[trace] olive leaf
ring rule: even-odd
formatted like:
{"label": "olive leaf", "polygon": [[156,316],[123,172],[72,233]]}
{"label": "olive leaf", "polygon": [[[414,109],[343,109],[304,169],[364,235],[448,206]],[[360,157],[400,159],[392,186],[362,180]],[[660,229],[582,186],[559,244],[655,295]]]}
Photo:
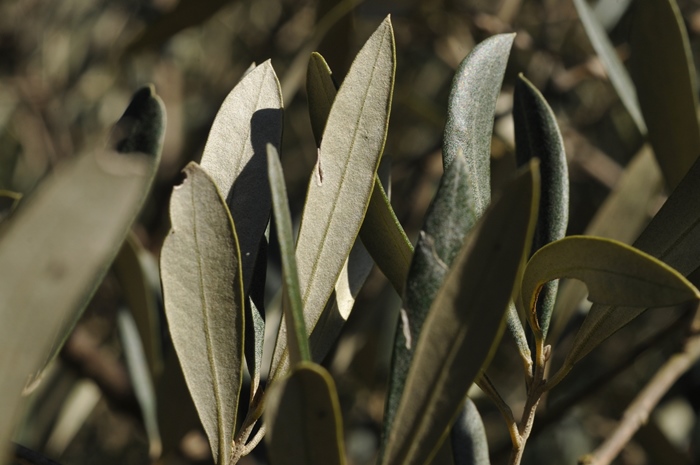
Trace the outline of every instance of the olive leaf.
{"label": "olive leaf", "polygon": [[215,463],[229,465],[242,378],[244,341],[244,294],[241,273],[241,263],[235,228],[223,198],[212,180],[202,168],[192,161],[185,169],[186,177],[183,184],[174,188],[170,205],[171,229],[164,242],[161,252],[161,271],[164,301],[171,335],[188,386],[211,446]]}
{"label": "olive leaf", "polygon": [[[540,92],[521,74],[515,84],[513,111],[516,147],[516,161],[518,166],[522,166],[534,158],[540,158],[541,189],[539,211],[533,242],[532,253],[546,245],[565,236],[568,223],[569,209],[569,190],[567,161],[562,137],[553,112]],[[546,284],[540,293],[537,303],[537,315],[543,337],[546,337],[558,290],[558,281],[553,281]]]}
{"label": "olive leaf", "polygon": [[[413,248],[394,212],[385,189],[377,177],[374,184],[368,208],[359,233],[362,242],[374,260],[398,293],[402,296],[413,251]],[[307,92],[309,100],[309,109],[312,128],[317,145],[320,146],[323,132],[337,88],[330,69],[322,56],[314,52],[310,58],[307,75]]]}
{"label": "olive leaf", "polygon": [[645,135],[647,130],[638,101],[635,87],[629,74],[622,63],[604,27],[600,23],[591,7],[586,0],[574,0],[574,4],[591,43],[606,69],[608,75],[612,84],[641,134]]}
{"label": "olive leaf", "polygon": [[423,464],[431,458],[447,435],[449,429],[456,419],[469,388],[479,374],[487,365],[503,330],[505,316],[520,267],[529,250],[537,216],[539,181],[537,162],[533,161],[505,189],[502,194],[485,213],[458,253],[432,305],[416,347],[415,354],[388,441],[382,463],[387,465],[402,464]]}
{"label": "olive leaf", "polygon": [[333,379],[324,368],[316,364],[305,362],[296,366],[286,378],[276,381],[270,388],[263,419],[267,427],[265,438],[269,448],[270,461],[274,465],[345,465],[342,422],[339,403]]}
{"label": "olive leaf", "polygon": [[463,407],[452,429],[450,438],[452,445],[454,465],[490,465],[490,460],[485,428],[480,415],[475,405],[471,399],[467,398]]}
{"label": "olive leaf", "polygon": [[303,361],[312,361],[304,321],[304,316],[299,285],[293,241],[293,231],[284,178],[278,152],[273,145],[268,144],[267,149],[269,178],[277,236],[280,247],[282,266],[283,289],[282,306],[287,326],[288,341],[291,363],[293,367]]}
{"label": "olive leaf", "polygon": [[47,177],[4,225],[0,241],[0,336],[5,356],[0,359],[0,369],[3,374],[0,384],[0,398],[5,399],[0,408],[0,444],[9,444],[9,436],[20,405],[19,401],[22,388],[30,377],[35,380],[66,338],[115,256],[145,198],[157,165],[157,158],[146,154],[119,154],[110,150],[83,155],[64,164]]}
{"label": "olive leaf", "polygon": [[[392,26],[388,16],[360,50],[332,106],[319,151],[319,157],[310,180],[297,243],[296,257],[307,331],[312,331],[329,299],[359,231],[371,194],[387,131],[394,78],[395,54]],[[275,373],[285,352],[286,340],[285,325],[280,325],[271,373]]]}
{"label": "olive leaf", "polygon": [[[634,244],[636,248],[662,261],[675,269],[683,276],[687,276],[700,266],[700,213],[697,208],[696,199],[700,197],[700,183],[696,182],[700,174],[700,161],[696,161],[679,185],[673,192]],[[572,366],[608,337],[645,311],[645,307],[620,307],[600,305],[593,305],[577,334],[571,350],[561,370],[570,370]]]}
{"label": "olive leaf", "polygon": [[648,137],[667,182],[671,189],[675,188],[688,171],[700,152],[700,128],[697,115],[698,110],[697,83],[690,45],[682,18],[675,0],[646,0],[633,3],[629,36],[631,76],[636,86],[640,105],[648,130]]}
{"label": "olive leaf", "polygon": [[448,116],[444,134],[443,153],[443,164],[446,170],[456,157],[461,155],[466,158],[470,173],[472,195],[475,200],[473,215],[479,218],[490,202],[490,158],[495,109],[515,33],[495,35],[478,44],[461,63],[453,80],[448,106]]}
{"label": "olive leaf", "polygon": [[202,157],[201,166],[211,177],[225,199],[236,225],[241,254],[244,288],[247,294],[250,288],[260,243],[268,224],[271,208],[270,191],[267,175],[266,146],[269,142],[279,150],[281,140],[283,119],[281,93],[278,80],[269,60],[247,73],[226,97],[212,125]]}
{"label": "olive leaf", "polygon": [[522,283],[522,304],[529,312],[530,322],[534,330],[540,330],[534,309],[542,286],[553,279],[566,278],[578,279],[586,283],[589,293],[589,301],[606,305],[623,305],[641,307],[662,307],[682,304],[700,298],[699,291],[679,273],[659,260],[639,250],[614,240],[587,236],[570,236],[545,246],[535,253],[526,266]]}

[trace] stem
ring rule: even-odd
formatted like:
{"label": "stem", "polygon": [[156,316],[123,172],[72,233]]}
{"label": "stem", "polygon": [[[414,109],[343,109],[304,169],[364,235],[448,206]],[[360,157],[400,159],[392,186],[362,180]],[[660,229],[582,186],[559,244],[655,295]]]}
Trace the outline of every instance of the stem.
{"label": "stem", "polygon": [[483,392],[494,402],[501,413],[506,423],[512,441],[513,447],[519,447],[521,442],[521,438],[519,430],[511,409],[502,397],[486,374],[484,373],[477,381],[476,383]]}
{"label": "stem", "polygon": [[509,465],[519,465],[523,456],[525,445],[533,427],[536,410],[542,396],[545,391],[546,382],[544,378],[546,363],[549,357],[549,346],[545,347],[543,338],[541,332],[535,331],[535,344],[536,348],[535,359],[535,370],[532,382],[528,391],[528,396],[522,416],[519,428],[520,442],[513,445],[509,462]]}
{"label": "stem", "polygon": [[687,339],[683,350],[671,357],[656,373],[625,411],[619,424],[615,430],[594,452],[583,457],[579,460],[579,464],[594,465],[606,465],[612,462],[637,431],[647,420],[651,412],[666,393],[684,373],[691,368],[700,357],[700,336],[695,335]]}
{"label": "stem", "polygon": [[232,463],[236,463],[242,457],[251,452],[254,447],[258,444],[264,435],[265,429],[263,424],[251,441],[248,441],[250,435],[258,421],[262,416],[264,408],[265,392],[263,389],[258,389],[254,398],[251,402],[250,407],[241,427],[234,439],[231,445],[232,453]]}

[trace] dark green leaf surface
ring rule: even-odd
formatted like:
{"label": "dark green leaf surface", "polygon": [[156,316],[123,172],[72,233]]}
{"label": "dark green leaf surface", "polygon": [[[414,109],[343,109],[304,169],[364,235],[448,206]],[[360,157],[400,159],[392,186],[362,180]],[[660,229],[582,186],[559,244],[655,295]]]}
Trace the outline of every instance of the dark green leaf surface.
{"label": "dark green leaf surface", "polygon": [[[513,111],[516,147],[516,162],[519,167],[536,158],[540,159],[541,192],[538,218],[532,246],[532,253],[546,245],[565,236],[568,223],[569,209],[569,189],[567,161],[562,137],[553,112],[539,91],[521,74],[515,84]],[[540,293],[537,303],[537,314],[543,336],[546,337],[558,289],[558,280],[546,284]]]}
{"label": "dark green leaf surface", "polygon": [[287,327],[288,345],[292,367],[303,361],[310,362],[311,357],[304,320],[304,316],[298,278],[293,240],[293,232],[292,225],[283,173],[278,153],[274,146],[268,144],[267,148],[269,180],[270,184],[274,216],[282,264],[283,293],[282,302],[283,313]]}
{"label": "dark green leaf surface", "polygon": [[641,134],[646,135],[647,129],[640,109],[635,87],[627,71],[621,61],[606,31],[596,17],[595,13],[586,0],[573,0],[582,23],[591,42],[596,52],[605,66],[608,76],[612,84]]}
{"label": "dark green leaf surface", "polygon": [[269,60],[247,73],[225,99],[213,123],[202,157],[201,166],[212,178],[225,199],[235,223],[241,252],[244,288],[247,294],[250,288],[260,244],[268,224],[271,206],[266,159],[266,144],[270,143],[278,149],[281,141],[283,117],[281,93],[276,75]]}
{"label": "dark green leaf surface", "polygon": [[671,189],[675,188],[688,171],[700,153],[700,129],[697,116],[698,107],[697,84],[692,56],[685,27],[675,0],[645,0],[634,2],[632,7],[631,28],[629,35],[631,76],[636,86],[641,109],[648,128],[648,137],[667,182]]}
{"label": "dark green leaf surface", "polygon": [[451,436],[454,465],[490,465],[490,460],[486,433],[482,419],[476,407],[471,399],[467,398],[465,404],[452,429]]}
{"label": "dark green leaf surface", "polygon": [[242,378],[244,330],[244,296],[242,284],[240,255],[234,226],[223,199],[211,178],[194,162],[185,167],[186,180],[174,189],[170,205],[171,229],[163,245],[161,253],[161,272],[165,307],[171,335],[188,386],[211,446],[215,462],[222,465],[229,464]]}
{"label": "dark green leaf surface", "polygon": [[460,250],[436,297],[419,338],[404,391],[391,431],[382,463],[389,465],[423,464],[430,459],[445,438],[449,429],[456,419],[471,384],[488,363],[502,332],[505,313],[509,303],[520,267],[526,257],[534,229],[538,204],[539,180],[536,161],[520,174],[486,212]]}
{"label": "dark green leaf surface", "polygon": [[[413,251],[413,247],[406,235],[394,212],[384,188],[379,180],[375,178],[375,182],[367,211],[359,235],[364,245],[378,266],[389,280],[399,295],[403,295],[404,288]],[[320,54],[314,53],[311,57],[307,74],[307,90],[311,123],[317,146],[320,146],[321,138],[331,106],[336,94],[336,87],[330,69]]]}
{"label": "dark green leaf surface", "polygon": [[[318,159],[309,183],[297,244],[296,257],[307,331],[312,331],[320,317],[331,295],[359,231],[369,202],[387,131],[394,79],[395,59],[393,31],[388,17],[368,40],[358,54],[333,103],[320,147]],[[286,331],[282,324],[277,340],[272,372],[275,373],[286,347]]]}
{"label": "dark green leaf surface", "polygon": [[459,66],[453,81],[448,106],[448,117],[445,129],[443,151],[443,164],[446,170],[458,155],[466,157],[471,183],[471,194],[475,201],[473,215],[479,218],[490,202],[490,165],[491,143],[496,102],[499,94],[506,66],[515,34],[501,34],[490,37],[476,46]]}
{"label": "dark green leaf surface", "polygon": [[340,465],[345,464],[341,413],[334,382],[328,372],[319,365],[308,363],[302,363],[292,370],[289,376],[276,382],[271,388],[264,415],[264,421],[267,426],[266,437],[271,463],[275,465]]}
{"label": "dark green leaf surface", "polygon": [[0,444],[9,444],[9,437],[20,402],[20,393],[28,378],[37,376],[61,346],[114,258],[144,200],[157,166],[157,158],[142,154],[123,154],[107,151],[87,154],[65,163],[45,180],[4,225],[0,241],[0,340],[3,355],[0,359],[0,399]]}
{"label": "dark green leaf surface", "polygon": [[385,439],[392,427],[411,363],[415,352],[415,345],[422,330],[425,320],[450,266],[462,246],[465,237],[477,221],[474,215],[474,199],[471,195],[469,173],[466,160],[462,156],[449,166],[442,179],[435,197],[426,215],[425,223],[420,234],[409,272],[401,315],[396,332],[392,357],[392,362],[383,428]]}

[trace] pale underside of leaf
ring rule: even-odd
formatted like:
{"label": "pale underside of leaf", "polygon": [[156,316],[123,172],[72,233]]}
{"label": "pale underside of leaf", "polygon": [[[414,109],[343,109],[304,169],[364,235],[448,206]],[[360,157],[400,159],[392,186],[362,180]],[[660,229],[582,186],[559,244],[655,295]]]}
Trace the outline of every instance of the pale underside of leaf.
{"label": "pale underside of leaf", "polygon": [[283,120],[282,113],[283,104],[278,80],[269,59],[246,74],[225,99],[212,125],[202,157],[201,166],[212,178],[225,199],[236,225],[241,254],[244,286],[246,293],[250,287],[260,242],[266,230],[270,215],[271,203],[266,160],[266,144],[270,143],[279,150],[281,140]]}
{"label": "pale underside of leaf", "polygon": [[539,180],[535,161],[529,168],[518,176],[484,215],[459,252],[432,306],[416,348],[416,353],[389,438],[383,463],[388,465],[422,464],[429,460],[445,438],[448,429],[454,422],[471,384],[488,362],[503,329],[504,317],[520,266],[532,240],[538,202]]}
{"label": "pale underside of leaf", "polygon": [[[395,56],[393,33],[389,17],[378,28],[358,54],[344,82],[339,90],[330,113],[319,152],[319,159],[310,180],[297,243],[296,257],[307,331],[313,330],[334,289],[339,276],[357,236],[368,205],[387,132],[394,78]],[[277,340],[272,373],[276,371],[286,345],[286,332],[282,324]]]}
{"label": "pale underside of leaf", "polygon": [[28,378],[43,368],[52,347],[58,347],[111,263],[137,214],[156,168],[158,161],[149,155],[99,152],[81,156],[62,165],[44,181],[4,226],[0,242],[0,337],[3,346],[0,352],[0,370],[3,374],[0,385],[0,444],[6,447],[18,409],[20,393]]}
{"label": "pale underside of leaf", "polygon": [[234,226],[223,199],[210,177],[196,163],[191,163],[184,169],[187,176],[182,185],[175,187],[171,198],[170,213],[172,226],[161,251],[161,271],[165,306],[171,335],[191,394],[212,448],[215,462],[222,465],[229,465],[242,377],[244,320],[240,256]]}

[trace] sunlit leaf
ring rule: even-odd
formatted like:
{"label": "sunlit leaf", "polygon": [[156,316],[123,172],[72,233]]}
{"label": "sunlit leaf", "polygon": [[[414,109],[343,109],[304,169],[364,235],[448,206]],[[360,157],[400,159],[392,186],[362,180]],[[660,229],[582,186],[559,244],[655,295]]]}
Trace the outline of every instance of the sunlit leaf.
{"label": "sunlit leaf", "polygon": [[700,299],[700,293],[682,275],[659,260],[639,250],[614,240],[585,236],[570,236],[541,248],[528,263],[523,276],[522,289],[523,306],[530,311],[530,322],[533,328],[538,328],[537,320],[532,313],[542,286],[553,279],[566,278],[578,279],[586,283],[591,302],[607,305],[623,305],[641,307],[660,307],[677,305]]}
{"label": "sunlit leaf", "polygon": [[107,151],[87,154],[65,163],[46,179],[5,224],[0,239],[0,368],[3,375],[0,381],[0,444],[8,444],[22,389],[29,377],[41,372],[66,337],[114,258],[144,199],[157,165],[157,158],[142,154],[119,154]]}
{"label": "sunlit leaf", "polygon": [[236,420],[237,405],[241,386],[243,357],[244,307],[240,255],[234,226],[223,199],[210,177],[194,162],[185,167],[186,180],[173,190],[170,207],[171,229],[163,245],[161,253],[161,270],[165,308],[171,335],[190,391],[211,445],[215,463],[228,465]]}
{"label": "sunlit leaf", "polygon": [[[569,209],[569,189],[567,161],[562,137],[553,113],[542,94],[521,74],[515,84],[513,111],[516,146],[516,161],[519,167],[537,157],[540,161],[541,188],[539,211],[533,242],[532,253],[546,245],[565,236],[568,223]],[[558,289],[558,280],[546,284],[540,293],[537,303],[537,314],[543,336],[546,337]]]}
{"label": "sunlit leaf", "polygon": [[[402,296],[412,255],[413,248],[394,212],[382,183],[376,178],[366,215],[359,233],[361,240],[374,260],[398,293]],[[309,100],[309,110],[313,133],[319,146],[331,106],[336,94],[336,87],[330,69],[320,54],[314,53],[311,57],[307,74],[307,92]]]}
{"label": "sunlit leaf", "polygon": [[675,188],[688,171],[700,152],[700,129],[697,116],[698,109],[697,84],[691,50],[682,17],[674,0],[647,0],[633,2],[629,38],[631,75],[636,87],[641,109],[648,128],[648,137],[669,187]]}
{"label": "sunlit leaf", "polygon": [[266,159],[266,144],[270,143],[278,149],[281,142],[283,117],[281,93],[275,72],[269,60],[247,73],[225,99],[212,125],[202,157],[201,166],[211,177],[226,201],[236,226],[241,254],[244,288],[247,294],[250,288],[260,243],[268,224],[271,206]]}
{"label": "sunlit leaf", "polygon": [[[689,172],[667,200],[634,244],[636,248],[662,261],[675,269],[682,275],[687,276],[700,266],[700,212],[697,207],[696,199],[700,198],[700,183],[696,182],[700,174],[700,161],[696,161]],[[568,369],[608,337],[642,313],[646,307],[615,307],[599,305],[593,305],[577,334],[573,347],[566,360],[564,369]]]}
{"label": "sunlit leaf", "polygon": [[[370,197],[386,137],[394,78],[395,56],[393,33],[390,21],[388,17],[368,40],[357,56],[333,103],[320,147],[318,160],[310,180],[297,243],[296,257],[307,331],[312,331],[333,291],[360,228]],[[286,330],[281,325],[273,362],[273,374],[278,365],[286,344]]]}
{"label": "sunlit leaf", "polygon": [[[584,234],[614,239],[629,245],[637,238],[650,219],[652,206],[664,188],[664,180],[650,147],[646,144],[628,164],[615,187],[598,210],[586,229]],[[586,298],[587,292],[585,285],[581,281],[569,280],[560,287],[554,312],[556,316],[551,333],[552,340],[556,341],[569,320],[572,313],[576,311],[580,303]]]}
{"label": "sunlit leaf", "polygon": [[383,464],[422,464],[429,460],[446,436],[450,427],[456,419],[471,384],[488,363],[502,332],[505,315],[520,267],[528,252],[534,229],[538,203],[539,179],[536,162],[532,162],[530,166],[508,185],[502,194],[486,212],[460,250],[437,295],[420,335],[402,398],[390,433]]}
{"label": "sunlit leaf", "polygon": [[486,39],[475,47],[460,65],[453,80],[448,107],[448,117],[445,129],[443,149],[443,164],[446,169],[458,155],[465,156],[470,171],[471,193],[476,202],[474,214],[478,219],[490,202],[490,157],[495,108],[515,34],[499,34]]}
{"label": "sunlit leaf", "polygon": [[345,463],[344,454],[342,422],[339,403],[333,379],[321,366],[309,363],[302,363],[292,370],[289,376],[276,382],[271,387],[264,415],[264,421],[267,426],[266,437],[271,463],[275,465],[341,465]]}
{"label": "sunlit leaf", "polygon": [[268,144],[267,148],[269,180],[271,189],[274,216],[282,264],[283,292],[283,301],[282,306],[287,327],[288,345],[292,366],[303,361],[307,362],[312,361],[304,321],[304,316],[298,278],[293,240],[293,233],[291,217],[289,209],[285,183],[278,153],[274,146]]}
{"label": "sunlit leaf", "polygon": [[603,63],[613,86],[617,92],[621,100],[641,134],[646,135],[647,129],[640,109],[635,87],[627,71],[621,61],[606,31],[597,19],[593,10],[586,0],[573,0],[579,16],[593,47]]}

